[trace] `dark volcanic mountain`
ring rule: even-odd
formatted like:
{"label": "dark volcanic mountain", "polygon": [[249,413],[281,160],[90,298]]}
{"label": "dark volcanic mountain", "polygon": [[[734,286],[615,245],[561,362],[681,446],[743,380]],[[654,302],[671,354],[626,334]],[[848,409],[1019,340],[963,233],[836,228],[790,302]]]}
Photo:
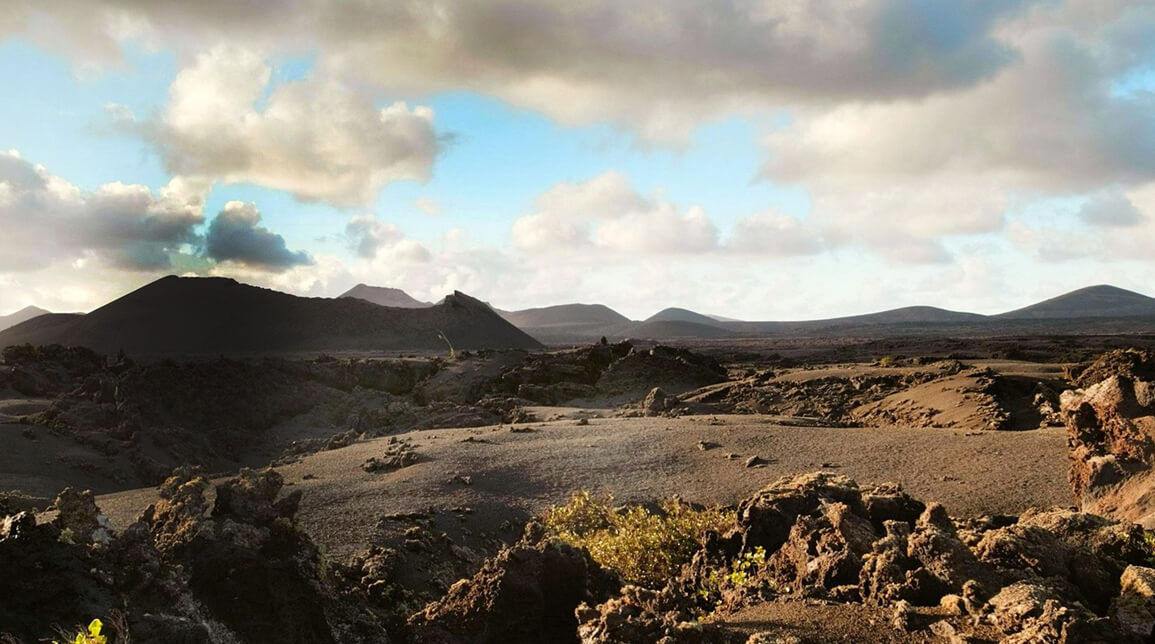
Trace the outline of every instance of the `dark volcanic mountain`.
{"label": "dark volcanic mountain", "polygon": [[122,349],[133,355],[188,355],[243,354],[302,351],[383,350],[448,350],[438,334],[443,332],[456,349],[505,348],[539,348],[541,344],[500,317],[485,304],[457,291],[438,305],[420,309],[387,308],[356,298],[305,298],[243,284],[227,278],[182,278],[167,276],[83,316],[43,316],[0,332],[0,346],[29,343],[83,346],[107,353]]}
{"label": "dark volcanic mountain", "polygon": [[49,313],[49,311],[33,306],[28,306],[18,311],[6,316],[0,316],[0,331],[29,320]]}
{"label": "dark volcanic mountain", "polygon": [[382,306],[398,308],[425,308],[434,305],[429,302],[422,302],[412,297],[403,290],[394,288],[369,286],[365,284],[358,284],[338,298],[358,298]]}
{"label": "dark volcanic mountain", "polygon": [[1155,299],[1135,292],[1108,285],[1097,285],[1076,290],[1038,303],[1030,306],[994,316],[1000,319],[1052,319],[1067,318],[1155,316]]}
{"label": "dark volcanic mountain", "polygon": [[663,310],[646,319],[645,322],[684,322],[708,326],[719,326],[720,321],[718,319],[686,309],[674,307],[670,307]]}
{"label": "dark volcanic mountain", "polygon": [[570,325],[617,325],[626,324],[631,321],[621,314],[606,306],[598,304],[565,304],[503,313],[502,316],[511,323],[521,329]]}

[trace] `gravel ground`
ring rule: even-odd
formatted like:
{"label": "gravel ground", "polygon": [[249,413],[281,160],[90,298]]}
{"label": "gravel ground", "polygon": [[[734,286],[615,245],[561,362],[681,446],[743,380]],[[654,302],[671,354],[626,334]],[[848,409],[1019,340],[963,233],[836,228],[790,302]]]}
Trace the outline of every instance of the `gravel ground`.
{"label": "gravel ground", "polygon": [[[584,426],[571,419],[527,425],[531,432],[513,434],[508,427],[419,431],[397,436],[412,443],[421,461],[398,471],[368,474],[360,466],[371,457],[383,455],[388,445],[387,438],[364,441],[339,450],[318,453],[279,468],[288,483],[305,492],[299,516],[303,528],[329,552],[347,553],[364,546],[383,514],[468,508],[468,513],[457,512],[457,524],[466,534],[495,533],[504,521],[520,521],[582,489],[611,493],[621,502],[648,501],[678,495],[690,501],[733,505],[778,477],[827,468],[866,484],[897,481],[918,499],[942,502],[952,514],[1019,513],[1029,507],[1070,506],[1064,430],[1056,428],[1021,432],[967,432],[945,429],[826,428],[785,426],[759,416],[698,416],[681,418],[593,418]],[[156,497],[153,488],[104,495],[97,501],[118,527],[125,525]],[[765,464],[747,468],[746,460],[757,455]]]}

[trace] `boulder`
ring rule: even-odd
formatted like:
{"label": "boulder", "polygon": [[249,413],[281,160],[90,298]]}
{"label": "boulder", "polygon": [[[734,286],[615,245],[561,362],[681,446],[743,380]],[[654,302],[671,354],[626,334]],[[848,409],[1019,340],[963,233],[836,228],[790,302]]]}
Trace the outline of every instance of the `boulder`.
{"label": "boulder", "polygon": [[410,619],[414,642],[443,644],[531,644],[539,642],[576,642],[578,622],[574,612],[582,602],[597,604],[616,591],[616,583],[583,551],[559,542],[523,540],[487,561],[472,578],[462,580],[453,585],[443,598],[431,604]]}
{"label": "boulder", "polygon": [[1070,480],[1080,510],[1155,527],[1155,477],[1151,474],[1155,461],[1155,380],[1155,358],[1146,352],[1128,351],[1109,352],[1080,374],[1077,380],[1082,388],[1062,393],[1060,410],[1067,428],[1071,463]]}
{"label": "boulder", "polygon": [[642,411],[645,416],[657,416],[662,414],[670,408],[673,399],[669,397],[663,389],[659,387],[653,387],[642,401],[641,406]]}

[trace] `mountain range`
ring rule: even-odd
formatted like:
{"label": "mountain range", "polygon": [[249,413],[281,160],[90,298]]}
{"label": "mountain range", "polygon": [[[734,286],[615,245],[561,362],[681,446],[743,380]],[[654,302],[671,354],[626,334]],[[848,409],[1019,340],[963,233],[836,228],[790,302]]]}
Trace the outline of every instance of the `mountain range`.
{"label": "mountain range", "polygon": [[861,315],[810,321],[736,321],[669,307],[642,321],[634,321],[602,304],[567,304],[515,311],[497,311],[486,303],[456,291],[436,304],[416,300],[400,289],[358,285],[337,298],[307,298],[242,284],[228,278],[185,278],[169,276],[156,281],[87,314],[54,314],[32,306],[0,319],[0,346],[27,343],[81,345],[108,353],[122,349],[133,354],[250,354],[303,351],[435,350],[495,348],[540,348],[542,343],[561,344],[627,338],[666,340],[688,338],[862,336],[1003,334],[1012,335],[1155,332],[1155,298],[1109,285],[1088,286],[1020,309],[989,316],[925,306],[912,306]]}
{"label": "mountain range", "polygon": [[437,305],[424,308],[389,308],[355,298],[307,298],[242,284],[228,278],[190,278],[169,276],[156,281],[85,315],[41,315],[0,332],[0,346],[29,343],[78,345],[104,352],[126,351],[132,355],[186,355],[251,354],[309,351],[435,350],[497,348],[540,348],[541,344],[497,315],[488,305],[457,291]]}
{"label": "mountain range", "polygon": [[50,312],[35,306],[29,306],[6,316],[0,316],[0,331],[16,325],[26,321],[49,313]]}
{"label": "mountain range", "polygon": [[[868,335],[879,336],[938,334],[1053,334],[1155,332],[1155,298],[1109,285],[1099,285],[1079,289],[1020,309],[990,316],[926,306],[913,306],[860,315],[805,321],[739,321],[674,307],[665,309],[642,321],[630,321],[608,307],[593,305],[565,305],[504,313],[505,318],[545,343],[583,342],[603,336],[610,338],[643,338],[658,339],[772,336]],[[600,316],[595,321],[583,313],[596,306]],[[535,314],[522,315],[539,311],[550,311],[548,322]]]}
{"label": "mountain range", "polygon": [[361,283],[339,296],[339,298],[355,298],[367,301],[380,306],[399,308],[426,308],[434,305],[430,302],[425,302],[417,300],[401,289],[385,287],[375,287]]}

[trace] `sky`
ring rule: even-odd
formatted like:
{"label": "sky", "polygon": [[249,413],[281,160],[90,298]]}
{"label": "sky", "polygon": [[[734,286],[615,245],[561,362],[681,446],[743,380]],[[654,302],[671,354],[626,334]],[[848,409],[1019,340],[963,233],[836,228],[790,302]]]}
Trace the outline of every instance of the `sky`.
{"label": "sky", "polygon": [[34,304],[55,311],[88,311],[166,274],[224,276],[301,295],[336,296],[358,283],[396,287],[431,302],[457,289],[509,310],[573,302],[602,303],[638,320],[670,305],[746,320],[820,319],[918,304],[985,313],[1006,311],[1083,286],[1104,283],[1155,294],[1155,0],[541,0],[411,1],[323,0],[0,0],[0,315]]}

